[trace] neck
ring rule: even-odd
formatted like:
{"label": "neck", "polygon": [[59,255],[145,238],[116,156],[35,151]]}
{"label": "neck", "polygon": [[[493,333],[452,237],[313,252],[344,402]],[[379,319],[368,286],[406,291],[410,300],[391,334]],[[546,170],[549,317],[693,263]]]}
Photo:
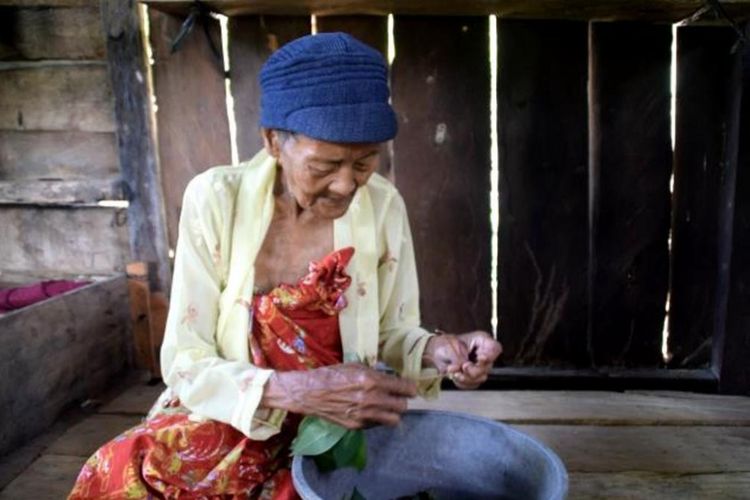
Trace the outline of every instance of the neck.
{"label": "neck", "polygon": [[277,167],[277,172],[274,186],[275,212],[282,216],[296,223],[304,223],[317,222],[318,218],[308,209],[300,205],[291,190],[288,186],[281,167]]}

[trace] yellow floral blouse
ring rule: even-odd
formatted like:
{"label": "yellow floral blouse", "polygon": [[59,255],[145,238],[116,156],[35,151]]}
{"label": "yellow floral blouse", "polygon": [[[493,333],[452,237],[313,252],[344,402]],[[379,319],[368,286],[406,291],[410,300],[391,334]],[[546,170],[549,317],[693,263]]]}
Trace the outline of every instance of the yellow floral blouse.
{"label": "yellow floral blouse", "polygon": [[[273,371],[252,366],[249,356],[248,336],[251,325],[249,308],[254,288],[254,261],[271,221],[274,204],[272,189],[276,172],[276,161],[263,150],[251,160],[236,166],[213,168],[195,177],[185,190],[176,251],[170,307],[161,355],[162,373],[168,388],[161,400],[176,396],[195,418],[208,418],[227,423],[254,439],[264,440],[278,432],[286,412],[258,407],[264,385]],[[422,396],[436,397],[440,380],[434,369],[421,369],[421,357],[430,334],[420,327],[418,284],[410,230],[403,200],[393,185],[375,173],[366,185],[359,189],[346,214],[334,222],[334,245],[336,249],[353,246],[356,252],[347,270],[354,280],[346,295],[348,305],[339,315],[344,358],[365,360],[370,365],[381,359],[406,377],[417,379]]]}

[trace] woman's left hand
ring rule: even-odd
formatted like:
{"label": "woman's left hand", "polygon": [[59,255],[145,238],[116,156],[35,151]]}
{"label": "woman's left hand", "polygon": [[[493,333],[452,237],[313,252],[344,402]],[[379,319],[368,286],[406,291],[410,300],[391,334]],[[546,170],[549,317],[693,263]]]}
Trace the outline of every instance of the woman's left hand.
{"label": "woman's left hand", "polygon": [[447,374],[459,389],[474,389],[486,381],[490,370],[494,362],[502,352],[502,346],[489,333],[482,331],[473,331],[457,335],[449,334],[443,334],[431,337],[425,350],[424,358],[427,363],[431,364],[443,374]]}

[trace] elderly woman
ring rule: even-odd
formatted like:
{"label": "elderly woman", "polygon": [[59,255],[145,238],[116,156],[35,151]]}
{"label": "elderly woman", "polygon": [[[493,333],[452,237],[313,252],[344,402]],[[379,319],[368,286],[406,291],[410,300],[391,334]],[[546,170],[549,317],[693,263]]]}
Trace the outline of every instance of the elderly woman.
{"label": "elderly woman", "polygon": [[[289,448],[302,415],[315,415],[352,429],[378,424],[396,425],[412,396],[436,394],[442,375],[448,375],[459,388],[474,388],[484,381],[501,348],[486,332],[432,335],[420,327],[418,288],[410,230],[403,200],[394,187],[376,172],[383,143],[396,136],[396,119],[388,101],[387,70],[380,54],[344,33],[305,36],[286,45],[271,56],[261,71],[261,124],[265,149],[241,166],[212,168],[196,177],[185,190],[168,322],[161,358],[167,388],[145,422],[105,445],[85,464],[70,498],[296,498],[289,472]],[[379,361],[391,366],[401,377],[388,375],[374,368]]]}

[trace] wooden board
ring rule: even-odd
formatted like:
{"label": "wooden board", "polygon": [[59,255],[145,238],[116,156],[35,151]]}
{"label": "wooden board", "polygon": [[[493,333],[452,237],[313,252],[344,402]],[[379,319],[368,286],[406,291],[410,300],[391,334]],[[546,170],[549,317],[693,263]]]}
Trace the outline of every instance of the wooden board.
{"label": "wooden board", "polygon": [[124,431],[140,423],[143,419],[137,416],[117,415],[93,415],[75,425],[53,443],[45,452],[49,454],[87,457],[94,453],[98,448]]}
{"label": "wooden board", "polygon": [[341,31],[349,34],[379,51],[386,57],[388,53],[388,25],[387,16],[316,16],[317,32],[334,32]]}
{"label": "wooden board", "polygon": [[559,455],[569,472],[617,472],[638,471],[670,473],[718,473],[747,472],[747,465],[750,461],[750,427],[673,427],[665,428],[660,426],[636,427],[569,426],[551,425],[515,425],[516,429],[535,437],[549,446]]}
{"label": "wooden board", "polygon": [[75,63],[58,65],[48,64],[24,68],[0,70],[0,78],[3,83],[0,87],[0,129],[11,130],[72,130],[94,132],[111,132],[115,130],[112,109],[113,98],[105,63]]}
{"label": "wooden board", "polygon": [[410,401],[409,408],[464,412],[512,424],[551,424],[613,426],[750,426],[750,398],[734,396],[721,396],[671,392],[650,392],[646,393],[587,391],[443,391],[438,400],[428,401],[417,399]]}
{"label": "wooden board", "polygon": [[120,179],[117,177],[107,179],[72,180],[64,181],[31,180],[15,181],[0,181],[0,205],[9,204],[51,206],[90,205],[95,205],[102,200],[121,200],[123,196]]}
{"label": "wooden board", "polygon": [[139,4],[114,0],[101,0],[102,23],[107,42],[109,77],[113,86],[114,106],[117,128],[119,166],[129,202],[128,212],[131,259],[145,262],[154,267],[154,272],[150,274],[151,288],[160,291],[169,291],[171,278],[166,220],[164,214],[164,199],[161,188],[152,120],[151,93],[145,76],[147,72],[141,28],[142,24]]}
{"label": "wooden board", "polygon": [[234,100],[234,109],[237,128],[237,142],[240,162],[251,158],[263,147],[259,124],[260,114],[260,89],[258,78],[262,66],[272,52],[292,40],[310,33],[310,16],[285,17],[281,16],[242,16],[230,18],[228,27],[229,37],[231,89]]}
{"label": "wooden board", "polygon": [[593,23],[590,34],[591,66],[590,157],[593,215],[591,305],[591,347],[596,365],[623,366],[658,366],[663,363],[661,349],[669,275],[668,241],[670,224],[670,200],[669,181],[671,172],[670,102],[671,29],[669,25],[637,23]]}
{"label": "wooden board", "polygon": [[491,235],[489,195],[490,155],[489,101],[490,97],[489,39],[488,18],[474,17],[402,17],[396,16],[394,36],[398,54],[392,69],[392,102],[398,114],[399,135],[395,138],[392,177],[404,198],[409,213],[420,285],[420,301],[423,325],[451,332],[490,328],[491,312],[490,266]]}
{"label": "wooden board", "polygon": [[126,211],[122,209],[98,208],[80,208],[76,209],[54,208],[4,207],[0,212],[0,225],[3,229],[3,236],[0,240],[0,253],[3,257],[0,270],[32,271],[53,276],[59,272],[86,274],[104,274],[124,271],[125,262],[129,260]]}
{"label": "wooden board", "polygon": [[140,383],[131,387],[97,410],[99,414],[119,414],[145,416],[160,395],[167,388],[163,383],[151,384]]}
{"label": "wooden board", "polygon": [[102,178],[119,173],[117,161],[116,141],[114,133],[108,132],[102,133],[69,131],[22,131],[0,131],[0,180],[35,179],[71,179]]}
{"label": "wooden board", "polygon": [[632,472],[612,473],[597,473],[577,472],[570,475],[569,498],[581,500],[607,499],[614,500],[657,498],[664,499],[706,499],[745,500],[750,490],[750,473],[745,472],[727,473],[703,473],[695,474],[673,473]]}
{"label": "wooden board", "polygon": [[729,285],[725,328],[715,336],[713,350],[713,365],[719,377],[719,389],[723,392],[729,393],[750,394],[750,343],[747,338],[750,327],[750,50],[746,45],[742,56],[743,60],[741,77],[742,97],[741,105],[736,107],[739,113],[738,131],[736,140],[737,148],[737,162],[732,223],[732,242],[730,262],[730,281]]}
{"label": "wooden board", "polygon": [[70,493],[79,472],[86,460],[84,457],[57,455],[45,455],[36,460],[24,473],[19,476],[4,489],[0,493],[0,499],[4,500],[31,499],[54,499],[64,498]]}
{"label": "wooden board", "polygon": [[105,40],[102,35],[100,17],[98,6],[92,5],[91,7],[47,9],[29,8],[5,8],[0,11],[0,27],[6,28],[0,31],[0,59],[23,59],[27,60],[76,59],[104,60],[106,56]]}
{"label": "wooden board", "polygon": [[178,224],[184,190],[190,180],[199,173],[215,165],[226,165],[231,163],[231,146],[226,104],[223,62],[216,59],[210,48],[201,23],[209,22],[209,31],[216,46],[220,51],[221,39],[218,21],[212,18],[196,22],[194,29],[183,41],[177,52],[171,53],[170,45],[178,32],[184,19],[150,10],[149,15],[151,29],[150,36],[154,60],[153,73],[156,98],[160,167],[170,247],[175,248]]}
{"label": "wooden board", "polygon": [[45,430],[67,406],[100,394],[112,379],[129,365],[131,348],[125,277],[122,275],[84,287],[54,298],[5,315],[0,320],[0,329],[5,334],[0,337],[0,421],[4,422],[0,438],[0,454]]}
{"label": "wooden board", "polygon": [[712,336],[723,329],[729,273],[728,246],[731,241],[731,218],[735,163],[730,160],[729,142],[732,134],[728,126],[732,115],[739,105],[739,84],[730,75],[738,73],[739,54],[731,55],[730,50],[735,41],[735,34],[730,28],[684,27],[677,30],[677,69],[676,139],[674,158],[674,181],[672,239],[672,270],[669,349],[673,354],[672,365],[678,367],[706,366],[709,362]]}
{"label": "wooden board", "polygon": [[[618,19],[639,19],[669,21],[676,21],[690,16],[705,4],[700,0],[619,0],[615,1],[597,0],[540,0],[532,2],[521,0],[467,0],[459,2],[440,0],[289,0],[207,0],[207,5],[228,15],[253,14],[278,14],[282,15],[325,14],[349,15],[354,14],[386,14],[390,13],[414,15],[483,15],[494,14],[502,17],[568,19],[584,20],[595,19],[611,20]],[[145,0],[150,5],[162,9],[169,9],[185,12],[191,3],[187,0]],[[750,10],[749,0],[723,0],[726,9],[734,15],[746,15]]]}
{"label": "wooden board", "polygon": [[500,209],[498,278],[499,336],[506,350],[502,358],[509,365],[572,365],[585,368],[591,364],[587,343],[589,223],[588,204],[588,131],[587,100],[588,28],[585,23],[546,21],[499,21],[498,26],[498,137],[500,180],[499,187]]}

